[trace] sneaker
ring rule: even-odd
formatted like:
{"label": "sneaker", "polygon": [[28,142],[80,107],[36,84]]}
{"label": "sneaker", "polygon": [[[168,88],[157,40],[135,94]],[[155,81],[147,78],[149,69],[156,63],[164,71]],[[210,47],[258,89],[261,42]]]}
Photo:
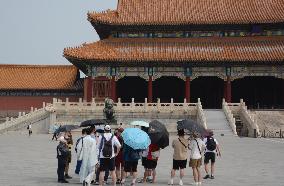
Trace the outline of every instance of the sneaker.
{"label": "sneaker", "polygon": [[210,178],[213,179],[215,178],[212,174]]}
{"label": "sneaker", "polygon": [[93,181],[95,182],[91,183],[93,185],[99,185],[99,181]]}
{"label": "sneaker", "polygon": [[193,182],[195,183],[191,183],[188,185],[198,185],[198,182]]}
{"label": "sneaker", "polygon": [[152,183],[154,181],[152,179],[147,177],[146,180],[146,182]]}
{"label": "sneaker", "polygon": [[61,181],[57,181],[60,183],[70,183],[66,180],[59,180]]}
{"label": "sneaker", "polygon": [[203,176],[203,179],[207,179],[211,177],[207,174],[204,178]]}
{"label": "sneaker", "polygon": [[179,184],[181,186],[183,185],[183,181],[181,180],[180,179]]}
{"label": "sneaker", "polygon": [[171,180],[173,179],[169,180],[168,185],[173,185],[173,180]]}
{"label": "sneaker", "polygon": [[202,185],[202,182],[198,182],[197,181],[198,185]]}

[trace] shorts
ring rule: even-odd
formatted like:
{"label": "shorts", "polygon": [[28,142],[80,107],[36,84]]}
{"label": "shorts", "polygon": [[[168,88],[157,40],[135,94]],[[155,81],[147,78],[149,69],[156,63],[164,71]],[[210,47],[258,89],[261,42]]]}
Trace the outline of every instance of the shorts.
{"label": "shorts", "polygon": [[100,158],[100,165],[99,170],[101,171],[105,171],[109,170],[110,171],[114,171],[115,169],[115,158],[110,158],[112,159],[106,158]]}
{"label": "shorts", "polygon": [[198,159],[191,159],[190,158],[189,167],[196,168],[201,166],[202,164],[202,158]]}
{"label": "shorts", "polygon": [[145,167],[147,162],[147,158],[146,157],[142,157],[142,166]]}
{"label": "shorts", "polygon": [[210,159],[211,161],[211,163],[215,163],[216,155],[214,152],[206,152],[204,156],[204,164],[208,164],[209,162]]}
{"label": "shorts", "polygon": [[125,161],[124,170],[126,172],[137,172],[137,169],[138,161]]}
{"label": "shorts", "polygon": [[144,167],[147,169],[155,169],[157,166],[157,160],[151,160],[147,159]]}
{"label": "shorts", "polygon": [[186,168],[187,160],[174,160],[173,158],[173,168],[174,170],[185,169]]}

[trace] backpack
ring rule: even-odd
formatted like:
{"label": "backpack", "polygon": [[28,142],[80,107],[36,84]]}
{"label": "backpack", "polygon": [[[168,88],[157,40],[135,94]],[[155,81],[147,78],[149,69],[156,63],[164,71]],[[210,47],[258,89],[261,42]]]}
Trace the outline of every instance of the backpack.
{"label": "backpack", "polygon": [[207,141],[206,146],[207,150],[212,151],[214,151],[216,148],[216,143],[213,137],[207,137]]}
{"label": "backpack", "polygon": [[140,150],[137,150],[131,149],[129,153],[129,158],[133,161],[135,161],[140,159]]}
{"label": "backpack", "polygon": [[[85,137],[81,137],[76,141],[75,150],[76,154],[77,152],[77,147],[81,139],[82,139],[82,143],[81,141],[82,145],[82,147],[83,149],[83,138]],[[82,149],[81,149],[81,150],[82,150]]]}
{"label": "backpack", "polygon": [[110,140],[107,141],[105,137],[104,136],[103,134],[102,136],[102,142],[104,142],[104,145],[102,151],[102,155],[106,158],[111,158],[112,156],[112,140],[114,136],[112,135],[110,139]]}

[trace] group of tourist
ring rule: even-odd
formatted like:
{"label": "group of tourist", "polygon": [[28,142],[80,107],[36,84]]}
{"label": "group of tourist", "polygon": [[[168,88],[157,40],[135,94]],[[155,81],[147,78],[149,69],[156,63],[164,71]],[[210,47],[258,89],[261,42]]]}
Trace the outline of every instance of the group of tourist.
{"label": "group of tourist", "polygon": [[[168,185],[174,185],[173,181],[175,176],[175,172],[180,169],[180,174],[179,185],[183,185],[184,169],[186,168],[188,157],[188,151],[190,151],[189,165],[192,169],[194,181],[193,185],[202,185],[202,177],[200,168],[202,164],[202,158],[204,153],[204,160],[206,176],[205,175],[204,179],[214,179],[214,172],[216,156],[221,156],[219,144],[217,140],[213,136],[213,131],[209,131],[208,135],[202,140],[198,133],[193,133],[191,137],[188,139],[185,138],[185,134],[184,130],[178,130],[178,138],[173,140],[172,145],[174,150],[173,157],[173,167],[171,171],[171,178]],[[209,163],[211,160],[211,172],[209,175]]]}
{"label": "group of tourist", "polygon": [[[125,144],[121,135],[124,129],[121,126],[115,130],[113,135],[111,132],[111,128],[109,125],[105,125],[103,129],[99,133],[94,126],[82,130],[82,136],[77,141],[75,147],[77,158],[77,163],[75,173],[79,174],[81,183],[85,186],[92,184],[97,185],[106,185],[109,175],[111,176],[113,185],[119,184],[124,185],[127,175],[132,176],[131,185],[133,186],[137,181],[137,168],[138,162],[141,158],[145,170],[143,178],[137,182],[140,183],[156,183],[156,170],[157,164],[160,154],[160,149],[157,144],[152,144],[145,150],[136,150]],[[204,179],[214,179],[214,165],[217,154],[221,157],[219,145],[216,139],[213,138],[213,133],[211,130],[208,136],[202,140],[198,133],[193,133],[190,138],[186,138],[184,130],[178,130],[178,138],[173,140],[172,147],[174,149],[173,158],[173,166],[171,172],[171,177],[168,184],[173,185],[176,171],[180,169],[179,185],[183,185],[184,170],[187,165],[188,153],[190,150],[189,166],[192,168],[194,180],[194,185],[201,185],[202,179],[200,168],[202,164],[202,158],[204,153],[204,161],[206,174]],[[67,132],[58,138],[59,142],[57,149],[58,167],[57,171],[59,183],[68,183],[67,179],[73,178],[68,174],[69,164],[71,161],[71,147],[73,143],[71,132]],[[209,161],[211,161],[211,172],[209,175]],[[147,132],[147,127],[140,127],[143,131]]]}

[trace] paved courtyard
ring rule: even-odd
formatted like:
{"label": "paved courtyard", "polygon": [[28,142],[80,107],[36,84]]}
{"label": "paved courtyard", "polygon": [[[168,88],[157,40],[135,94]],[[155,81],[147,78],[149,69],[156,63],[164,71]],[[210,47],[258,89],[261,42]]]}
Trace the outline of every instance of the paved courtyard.
{"label": "paved courtyard", "polygon": [[[284,140],[276,139],[276,140],[241,138],[226,135],[222,136],[219,135],[215,137],[220,141],[222,148],[222,158],[217,158],[217,169],[215,175],[216,179],[212,180],[204,180],[203,185],[223,186],[255,185],[262,186],[284,186],[284,180],[283,174],[284,166]],[[57,142],[51,140],[51,135],[35,135],[29,137],[26,135],[15,132],[8,134],[0,135],[0,186],[36,186],[40,185],[47,186],[63,185],[57,183],[56,166],[57,166],[56,153],[55,149]],[[169,174],[172,164],[172,149],[168,147],[162,151],[157,170],[158,174],[158,181],[156,185],[166,185],[169,178]],[[78,176],[74,175],[75,159],[74,155],[70,173],[73,178],[70,182],[69,186],[78,186],[79,181]],[[193,181],[191,168],[187,168],[184,184],[189,185]],[[142,177],[142,168],[140,164],[139,169],[139,176]],[[178,184],[178,177],[174,183]]]}

